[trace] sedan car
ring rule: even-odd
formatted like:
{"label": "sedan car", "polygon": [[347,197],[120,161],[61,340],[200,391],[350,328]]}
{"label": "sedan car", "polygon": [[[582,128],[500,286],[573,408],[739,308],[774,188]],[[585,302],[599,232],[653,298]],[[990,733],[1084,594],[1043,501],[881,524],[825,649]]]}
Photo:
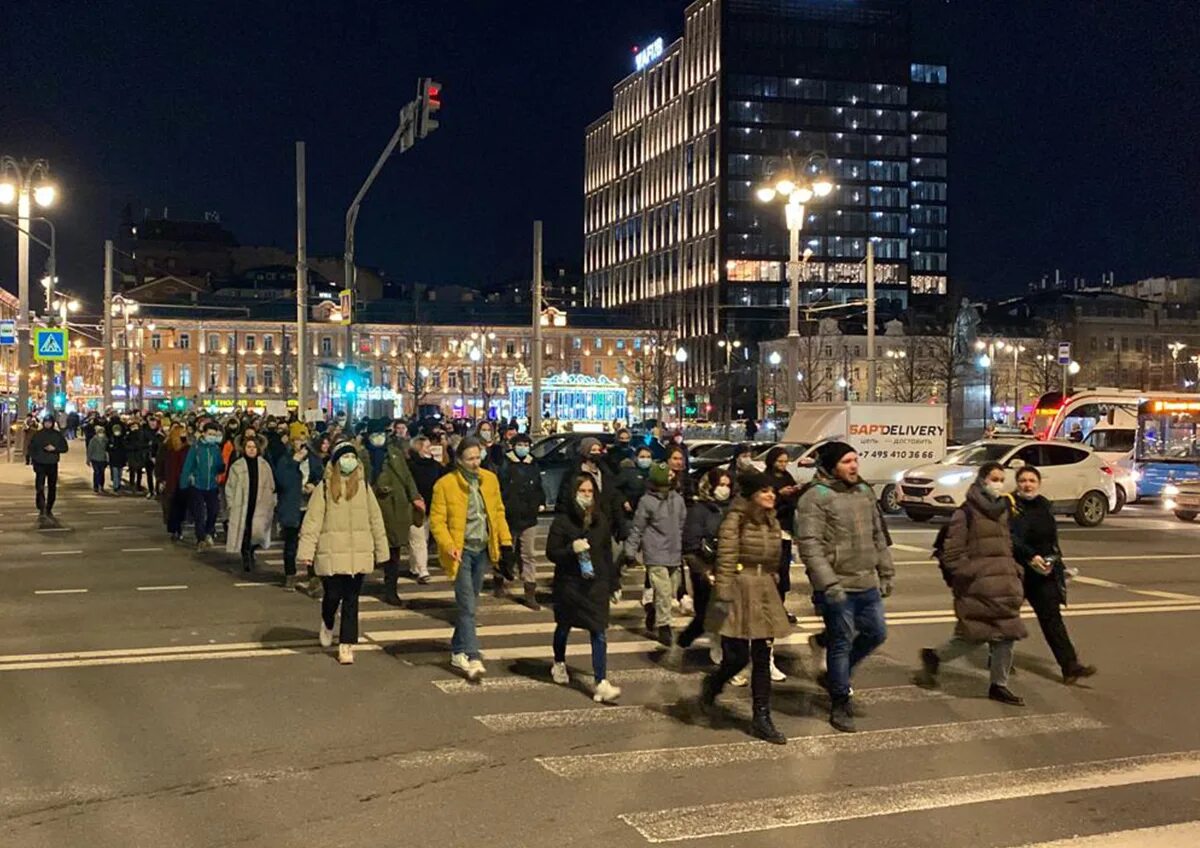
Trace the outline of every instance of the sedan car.
{"label": "sedan car", "polygon": [[1164,508],[1173,511],[1174,515],[1182,521],[1190,522],[1195,520],[1200,513],[1200,479],[1192,479],[1165,484],[1162,491]]}
{"label": "sedan car", "polygon": [[901,506],[911,520],[926,521],[935,515],[950,516],[963,501],[981,466],[988,462],[998,462],[1005,468],[1008,488],[1014,490],[1016,471],[1027,465],[1036,467],[1042,475],[1041,494],[1047,498],[1056,514],[1071,515],[1080,526],[1091,527],[1101,524],[1118,502],[1113,469],[1087,446],[1063,441],[1033,441],[1018,437],[1005,437],[974,442],[948,454],[941,462],[915,467],[899,475]]}

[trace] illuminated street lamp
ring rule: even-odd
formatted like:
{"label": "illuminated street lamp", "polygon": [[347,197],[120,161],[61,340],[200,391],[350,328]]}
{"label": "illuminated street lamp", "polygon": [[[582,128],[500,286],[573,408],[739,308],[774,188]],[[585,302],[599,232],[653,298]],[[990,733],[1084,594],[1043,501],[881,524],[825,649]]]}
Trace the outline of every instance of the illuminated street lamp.
{"label": "illuminated street lamp", "polygon": [[683,418],[683,394],[682,390],[683,384],[683,367],[689,357],[685,347],[679,346],[675,349],[674,358],[677,364],[676,394],[677,406],[677,415],[678,425],[682,430]]}

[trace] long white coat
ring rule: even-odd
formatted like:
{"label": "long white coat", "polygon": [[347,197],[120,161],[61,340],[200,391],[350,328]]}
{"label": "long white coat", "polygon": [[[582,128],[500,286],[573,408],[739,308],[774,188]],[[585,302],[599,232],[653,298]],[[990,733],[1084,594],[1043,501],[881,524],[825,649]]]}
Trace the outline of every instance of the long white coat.
{"label": "long white coat", "polygon": [[270,464],[260,456],[252,460],[242,456],[231,465],[225,487],[229,525],[225,550],[230,553],[240,553],[245,526],[245,514],[248,501],[249,473],[246,463],[252,461],[257,462],[257,495],[251,529],[251,542],[264,548],[269,547],[276,503],[276,494],[274,478]]}
{"label": "long white coat", "polygon": [[[371,488],[360,481],[353,498],[343,497],[336,502],[327,496],[326,481],[321,481],[312,492],[301,528],[297,557],[300,562],[313,562],[316,574],[320,576],[339,574],[367,574],[389,559],[390,553],[382,512]],[[336,468],[326,475],[338,472]]]}

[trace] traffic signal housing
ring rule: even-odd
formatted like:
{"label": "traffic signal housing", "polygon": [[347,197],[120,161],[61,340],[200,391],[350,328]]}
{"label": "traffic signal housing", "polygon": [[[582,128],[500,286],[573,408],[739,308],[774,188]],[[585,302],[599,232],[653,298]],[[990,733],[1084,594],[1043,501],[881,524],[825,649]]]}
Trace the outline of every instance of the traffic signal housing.
{"label": "traffic signal housing", "polygon": [[441,89],[441,84],[431,78],[420,78],[419,83],[419,96],[420,104],[418,133],[422,139],[438,128],[439,122],[435,117],[440,110],[442,104],[440,99]]}

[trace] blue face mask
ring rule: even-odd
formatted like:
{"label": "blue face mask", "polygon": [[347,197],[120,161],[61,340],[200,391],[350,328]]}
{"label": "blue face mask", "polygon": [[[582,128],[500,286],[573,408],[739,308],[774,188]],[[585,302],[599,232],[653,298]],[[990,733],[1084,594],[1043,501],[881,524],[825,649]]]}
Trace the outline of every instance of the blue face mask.
{"label": "blue face mask", "polygon": [[521,459],[525,458],[529,455],[530,449],[528,446],[521,445],[514,448],[514,452],[517,457]]}
{"label": "blue face mask", "polygon": [[638,457],[636,460],[637,467],[644,470],[649,469],[652,463],[652,458],[646,457]]}

